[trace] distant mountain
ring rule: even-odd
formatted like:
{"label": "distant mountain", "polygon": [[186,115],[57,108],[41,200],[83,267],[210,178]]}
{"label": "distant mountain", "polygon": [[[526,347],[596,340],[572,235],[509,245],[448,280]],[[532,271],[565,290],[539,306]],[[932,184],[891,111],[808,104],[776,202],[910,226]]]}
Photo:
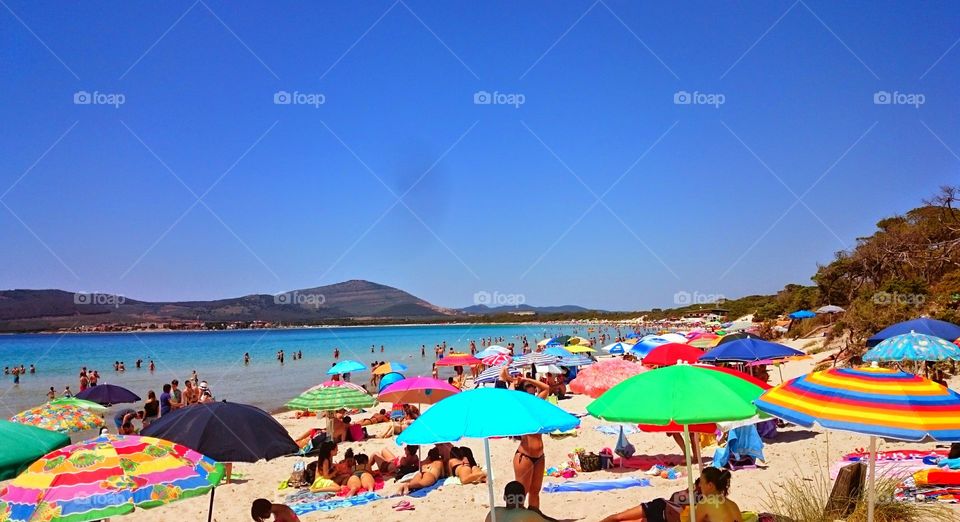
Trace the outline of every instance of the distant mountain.
{"label": "distant mountain", "polygon": [[454,318],[464,315],[459,311],[436,306],[399,289],[363,280],[353,280],[331,285],[291,291],[276,295],[260,294],[211,301],[149,302],[111,295],[74,293],[61,290],[14,290],[0,291],[0,331],[36,330],[108,323],[132,324],[150,322],[193,321],[215,322],[258,321],[305,324],[342,319],[381,319]]}
{"label": "distant mountain", "polygon": [[505,306],[490,307],[486,305],[475,305],[459,309],[460,312],[472,315],[488,315],[503,314],[521,312],[533,312],[539,314],[562,313],[574,313],[592,311],[590,309],[574,305],[546,306],[537,307],[529,305]]}

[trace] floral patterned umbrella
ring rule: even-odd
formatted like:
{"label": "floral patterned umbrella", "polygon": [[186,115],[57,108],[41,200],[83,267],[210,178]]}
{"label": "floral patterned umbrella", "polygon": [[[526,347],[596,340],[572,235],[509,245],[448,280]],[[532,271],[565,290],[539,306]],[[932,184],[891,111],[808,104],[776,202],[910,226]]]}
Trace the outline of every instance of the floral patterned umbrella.
{"label": "floral patterned umbrella", "polygon": [[11,421],[53,431],[65,432],[77,432],[101,427],[105,424],[101,417],[87,409],[75,406],[60,404],[56,405],[48,403],[19,413],[11,417]]}
{"label": "floral patterned umbrella", "polygon": [[136,508],[150,508],[204,494],[220,482],[224,472],[222,465],[186,447],[170,442],[149,437],[109,435],[103,436],[59,449],[47,454],[0,490],[0,522],[82,522],[128,514]]}

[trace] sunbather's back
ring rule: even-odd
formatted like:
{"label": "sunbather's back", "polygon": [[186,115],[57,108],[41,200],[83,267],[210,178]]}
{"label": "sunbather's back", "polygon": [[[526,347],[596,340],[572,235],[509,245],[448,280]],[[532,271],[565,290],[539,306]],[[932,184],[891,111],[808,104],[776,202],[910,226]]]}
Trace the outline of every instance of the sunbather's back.
{"label": "sunbather's back", "polygon": [[[509,509],[505,507],[496,507],[496,518],[497,522],[546,522],[546,519],[537,513],[523,508]],[[492,522],[492,518],[489,513],[486,518],[487,522]]]}

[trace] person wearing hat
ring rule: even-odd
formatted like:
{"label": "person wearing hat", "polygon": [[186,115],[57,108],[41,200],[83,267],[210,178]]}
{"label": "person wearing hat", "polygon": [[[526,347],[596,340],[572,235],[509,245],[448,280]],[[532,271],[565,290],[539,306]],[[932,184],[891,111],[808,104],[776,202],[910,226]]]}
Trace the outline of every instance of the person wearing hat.
{"label": "person wearing hat", "polygon": [[201,381],[199,385],[200,397],[200,403],[207,403],[214,402],[215,400],[211,390],[209,388],[207,381]]}

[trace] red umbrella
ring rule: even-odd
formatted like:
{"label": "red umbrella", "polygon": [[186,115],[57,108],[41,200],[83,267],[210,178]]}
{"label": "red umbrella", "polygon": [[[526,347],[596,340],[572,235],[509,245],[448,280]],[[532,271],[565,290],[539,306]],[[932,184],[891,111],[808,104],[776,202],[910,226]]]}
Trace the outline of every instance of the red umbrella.
{"label": "red umbrella", "polygon": [[482,364],[482,361],[465,353],[453,353],[444,357],[435,363],[438,366],[469,366],[478,364]]}
{"label": "red umbrella", "polygon": [[642,363],[649,366],[669,366],[674,365],[681,361],[688,363],[695,363],[704,352],[696,348],[686,344],[676,343],[668,343],[656,347],[642,359]]}

